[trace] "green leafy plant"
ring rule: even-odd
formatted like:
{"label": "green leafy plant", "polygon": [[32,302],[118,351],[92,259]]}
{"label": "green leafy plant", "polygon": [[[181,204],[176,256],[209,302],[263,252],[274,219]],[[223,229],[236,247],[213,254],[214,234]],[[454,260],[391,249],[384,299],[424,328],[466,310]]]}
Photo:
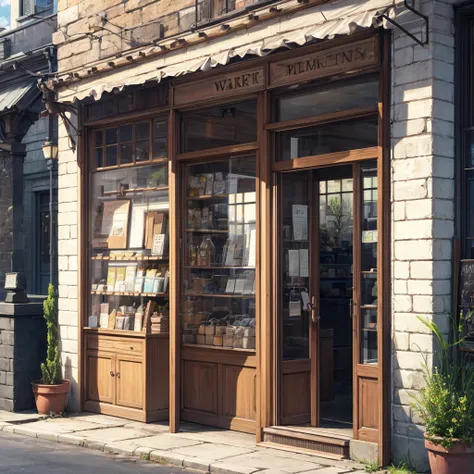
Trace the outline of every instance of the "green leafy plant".
{"label": "green leafy plant", "polygon": [[363,465],[366,472],[370,473],[374,473],[378,471],[379,469],[379,465],[377,461],[359,460],[359,462]]}
{"label": "green leafy plant", "polygon": [[456,349],[464,340],[460,335],[465,317],[461,316],[459,326],[454,328],[453,335],[454,342],[450,343],[444,338],[442,332],[437,324],[426,319],[418,318],[434,335],[438,347],[434,354],[434,368],[430,369],[425,355],[422,366],[425,385],[414,398],[412,407],[419,415],[422,423],[426,426],[426,438],[435,444],[440,444],[445,448],[451,447],[455,441],[470,445],[474,440],[474,370],[465,355]]}
{"label": "green leafy plant", "polygon": [[47,330],[47,356],[45,362],[41,364],[42,377],[41,384],[52,385],[60,384],[62,381],[61,367],[59,355],[58,340],[58,324],[57,301],[57,295],[53,285],[49,283],[48,292],[48,296],[43,304],[44,318],[46,320]]}
{"label": "green leafy plant", "polygon": [[415,474],[417,473],[413,470],[407,467],[407,465],[405,464],[393,465],[389,466],[387,470],[389,474]]}

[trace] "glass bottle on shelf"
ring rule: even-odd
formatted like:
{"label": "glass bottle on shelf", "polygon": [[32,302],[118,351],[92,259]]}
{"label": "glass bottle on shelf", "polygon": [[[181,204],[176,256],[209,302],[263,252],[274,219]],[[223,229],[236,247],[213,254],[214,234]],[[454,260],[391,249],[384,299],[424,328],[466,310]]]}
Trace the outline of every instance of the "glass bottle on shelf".
{"label": "glass bottle on shelf", "polygon": [[210,236],[211,235],[206,235],[203,240],[199,248],[198,257],[198,266],[211,266],[215,264],[215,247]]}

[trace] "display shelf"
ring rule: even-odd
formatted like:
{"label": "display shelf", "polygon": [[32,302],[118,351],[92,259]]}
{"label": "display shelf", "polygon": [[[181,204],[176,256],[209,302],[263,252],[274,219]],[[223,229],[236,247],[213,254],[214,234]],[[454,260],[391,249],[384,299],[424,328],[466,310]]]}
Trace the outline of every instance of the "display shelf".
{"label": "display shelf", "polygon": [[220,199],[228,199],[229,195],[230,196],[234,194],[213,194],[215,195],[210,195],[192,196],[188,196],[187,195],[186,200],[190,201],[195,200],[201,200]]}
{"label": "display shelf", "polygon": [[119,258],[107,256],[93,256],[92,255],[91,260],[108,261],[114,262],[115,261],[169,261],[169,257],[147,256],[136,256],[124,258]]}
{"label": "display shelf", "polygon": [[185,229],[185,232],[189,233],[193,233],[212,234],[228,234],[230,230],[222,229],[196,229],[189,228]]}
{"label": "display shelf", "polygon": [[120,190],[110,191],[103,192],[103,196],[110,196],[123,195],[131,193],[143,193],[162,191],[167,191],[169,190],[169,186],[159,186],[157,187],[151,187],[133,188]]}
{"label": "display shelf", "polygon": [[255,266],[223,266],[215,265],[213,266],[186,266],[182,267],[185,269],[192,270],[213,270],[226,269],[247,270],[255,270]]}
{"label": "display shelf", "polygon": [[366,332],[375,332],[375,333],[377,332],[377,328],[361,328],[361,331]]}
{"label": "display shelf", "polygon": [[219,346],[209,345],[196,344],[186,343],[182,343],[182,347],[198,348],[214,350],[222,351],[235,352],[243,352],[253,354],[255,354],[256,350],[255,349],[251,349],[235,348]]}
{"label": "display shelf", "polygon": [[362,305],[361,304],[360,309],[378,309],[378,306],[376,305]]}
{"label": "display shelf", "polygon": [[122,296],[143,297],[147,297],[151,298],[160,297],[167,297],[170,295],[167,293],[155,293],[133,292],[110,292],[106,291],[92,290],[91,293],[92,295],[115,296]]}
{"label": "display shelf", "polygon": [[251,299],[255,299],[255,294],[222,294],[200,293],[185,293],[184,296],[187,297],[205,297],[226,298],[236,298]]}
{"label": "display shelf", "polygon": [[354,279],[351,277],[339,277],[335,276],[337,277],[320,277],[320,280],[329,280],[333,282],[338,281],[345,281]]}
{"label": "display shelf", "polygon": [[123,330],[118,329],[98,328],[92,328],[87,326],[82,329],[89,333],[102,335],[121,336],[133,337],[143,339],[149,338],[160,339],[158,338],[169,339],[169,333],[156,333],[152,334],[141,331]]}

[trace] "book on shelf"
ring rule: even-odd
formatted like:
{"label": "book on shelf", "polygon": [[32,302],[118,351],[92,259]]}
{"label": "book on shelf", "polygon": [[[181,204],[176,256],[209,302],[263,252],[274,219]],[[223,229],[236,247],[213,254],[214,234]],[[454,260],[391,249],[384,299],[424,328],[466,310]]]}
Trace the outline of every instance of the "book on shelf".
{"label": "book on shelf", "polygon": [[114,290],[116,292],[126,292],[125,285],[126,271],[126,267],[117,267],[116,276],[116,278]]}
{"label": "book on shelf", "polygon": [[108,268],[107,281],[107,291],[114,291],[116,281],[117,269],[116,267],[110,267]]}
{"label": "book on shelf", "polygon": [[165,255],[166,249],[167,238],[167,234],[158,233],[160,234],[154,234],[153,240],[152,255],[162,257]]}
{"label": "book on shelf", "polygon": [[114,309],[109,315],[108,322],[108,326],[107,324],[108,329],[114,329],[117,315],[117,311]]}
{"label": "book on shelf", "polygon": [[134,291],[134,287],[136,276],[136,272],[137,268],[136,265],[129,265],[126,267],[125,280],[125,288],[127,292],[132,292]]}
{"label": "book on shelf", "polygon": [[148,333],[150,332],[151,324],[151,317],[154,311],[156,304],[153,300],[149,300],[146,306],[143,319],[143,326],[142,328],[143,332]]}

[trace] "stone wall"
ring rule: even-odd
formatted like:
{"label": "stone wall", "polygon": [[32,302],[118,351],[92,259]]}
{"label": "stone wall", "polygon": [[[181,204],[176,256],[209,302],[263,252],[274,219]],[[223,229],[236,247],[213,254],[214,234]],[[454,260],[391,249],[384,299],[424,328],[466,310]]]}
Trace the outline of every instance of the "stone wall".
{"label": "stone wall", "polygon": [[40,379],[41,375],[40,365],[46,355],[46,325],[42,315],[42,303],[23,304],[17,305],[4,303],[0,303],[0,410],[19,411],[34,408],[35,404],[31,387],[31,382]]}
{"label": "stone wall", "polygon": [[[59,296],[58,307],[58,319],[60,327],[60,350],[64,376],[71,380],[71,388],[68,406],[68,411],[79,411],[79,396],[77,383],[78,373],[78,240],[78,174],[77,155],[70,147],[69,140],[64,124],[60,120],[58,128],[58,147],[59,151],[58,164],[58,269]],[[69,119],[74,120],[73,115]]]}
{"label": "stone wall", "polygon": [[[87,65],[98,60],[116,56],[129,50],[143,46],[152,45],[154,41],[174,36],[190,29],[195,20],[195,0],[86,0],[58,0],[58,30],[53,36],[53,42],[60,47],[58,53],[59,72],[63,73],[76,68],[87,69]],[[216,16],[225,4],[225,0],[200,0],[203,19],[207,17],[210,7]],[[255,2],[253,0],[236,0],[235,9],[240,9]]]}
{"label": "stone wall", "polygon": [[[426,454],[423,445],[423,429],[417,416],[410,407],[412,394],[423,385],[421,366],[425,353],[430,364],[434,341],[428,330],[416,317],[420,316],[434,320],[447,334],[451,309],[452,239],[454,235],[454,49],[453,4],[449,1],[432,0],[423,2],[422,11],[430,17],[430,44],[423,48],[398,30],[394,29],[392,81],[392,246],[393,374],[393,454],[396,461],[407,462],[420,471],[426,468]],[[421,36],[421,24],[418,19],[404,25],[414,34]]]}

